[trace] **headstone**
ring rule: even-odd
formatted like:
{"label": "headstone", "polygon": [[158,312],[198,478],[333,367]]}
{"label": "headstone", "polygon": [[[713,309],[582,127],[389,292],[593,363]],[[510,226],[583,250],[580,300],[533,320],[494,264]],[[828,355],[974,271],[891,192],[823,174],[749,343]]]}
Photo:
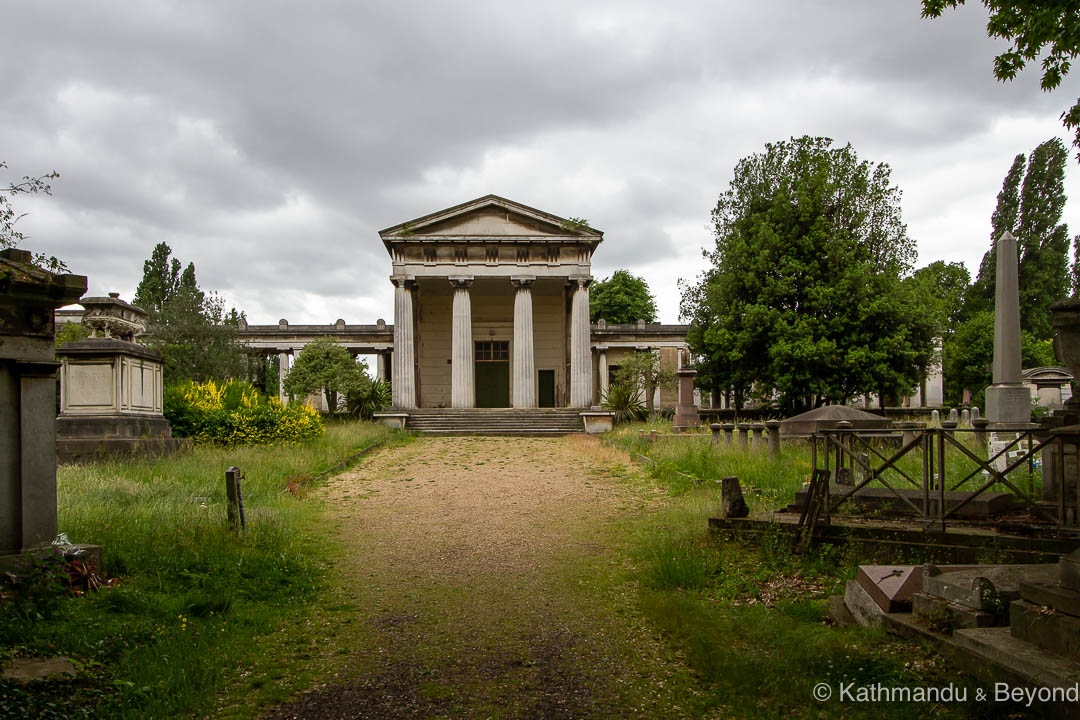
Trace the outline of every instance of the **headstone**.
{"label": "headstone", "polygon": [[936,409],[931,412],[931,424],[936,425],[940,425],[940,412]]}
{"label": "headstone", "polygon": [[740,518],[748,516],[749,510],[741,491],[741,487],[737,476],[728,476],[721,479],[721,511],[724,518]]}
{"label": "headstone", "polygon": [[51,273],[33,265],[31,252],[15,249],[0,250],[0,557],[12,558],[50,543],[57,535],[56,441],[56,375],[54,310],[77,300],[86,290],[86,277]]}
{"label": "headstone", "polygon": [[957,408],[952,408],[949,410],[948,421],[953,423],[957,423],[959,418]]}
{"label": "headstone", "polygon": [[974,425],[975,421],[981,418],[980,410],[977,406],[973,406],[971,409],[970,422]]}
{"label": "headstone", "polygon": [[777,420],[770,420],[765,423],[768,434],[768,454],[771,459],[777,459],[779,455],[780,441],[780,431],[781,421]]}
{"label": "headstone", "polygon": [[971,414],[969,410],[965,408],[961,413],[960,422],[962,427],[970,426]]}
{"label": "headstone", "polygon": [[1016,239],[1006,230],[998,238],[996,248],[996,279],[993,371],[992,376],[993,384],[986,389],[986,409],[991,431],[998,425],[1026,424],[1030,421],[1030,389],[1022,382],[1021,355],[1021,338],[1018,275],[1018,260]]}

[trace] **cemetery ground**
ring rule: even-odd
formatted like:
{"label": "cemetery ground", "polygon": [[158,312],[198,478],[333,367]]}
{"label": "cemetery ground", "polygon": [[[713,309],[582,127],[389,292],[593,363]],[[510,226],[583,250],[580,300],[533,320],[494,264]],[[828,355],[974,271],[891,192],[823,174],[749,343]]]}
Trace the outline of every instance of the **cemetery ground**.
{"label": "cemetery ground", "polygon": [[[705,522],[719,507],[718,476],[740,475],[753,511],[788,503],[810,472],[807,451],[785,447],[778,464],[699,441],[642,448],[634,426],[609,438],[411,438],[365,424],[332,425],[325,439],[301,448],[197,451],[169,460],[105,464],[61,471],[61,529],[104,545],[109,571],[123,580],[100,592],[62,601],[50,619],[3,626],[6,654],[64,654],[76,660],[80,679],[28,688],[0,685],[0,707],[13,716],[304,718],[363,717],[739,717],[1002,717],[1002,706],[818,703],[811,692],[818,682],[940,687],[969,681],[926,647],[867,629],[834,627],[826,618],[827,596],[841,592],[865,551],[822,548],[798,558],[780,536],[744,541],[710,538]],[[241,540],[224,528],[223,468],[233,463],[245,469],[249,525]],[[324,481],[312,475],[375,441],[384,445]],[[629,451],[650,453],[655,464],[635,464]]]}

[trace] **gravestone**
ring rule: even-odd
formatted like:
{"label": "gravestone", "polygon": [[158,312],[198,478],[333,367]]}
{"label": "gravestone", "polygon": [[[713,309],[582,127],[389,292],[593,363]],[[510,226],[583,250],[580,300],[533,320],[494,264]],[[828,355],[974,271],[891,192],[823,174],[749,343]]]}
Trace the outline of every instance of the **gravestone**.
{"label": "gravestone", "polygon": [[949,422],[956,423],[958,422],[958,413],[956,408],[951,408],[949,411],[948,420]]}
{"label": "gravestone", "polygon": [[21,554],[49,544],[57,535],[56,453],[56,375],[54,310],[77,300],[85,292],[87,285],[85,276],[51,273],[33,265],[31,252],[14,249],[0,250],[0,566]]}
{"label": "gravestone", "polygon": [[931,425],[940,425],[940,412],[936,409],[931,412]]}

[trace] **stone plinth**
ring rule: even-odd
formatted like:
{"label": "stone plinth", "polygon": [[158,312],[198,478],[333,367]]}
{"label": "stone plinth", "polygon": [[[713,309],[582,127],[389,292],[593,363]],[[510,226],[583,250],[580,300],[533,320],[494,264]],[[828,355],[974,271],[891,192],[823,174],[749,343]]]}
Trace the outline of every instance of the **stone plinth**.
{"label": "stone plinth", "polygon": [[614,413],[597,411],[580,412],[584,424],[585,432],[589,434],[600,434],[612,431],[614,424]]}
{"label": "stone plinth", "polygon": [[0,250],[0,556],[9,556],[34,549],[53,540],[57,533],[55,381],[56,376],[54,310],[77,300],[86,291],[86,277],[54,274],[31,265],[31,253],[14,249]]}
{"label": "stone plinth", "polygon": [[677,371],[678,381],[678,402],[673,420],[673,428],[680,429],[695,427],[700,424],[699,412],[693,398],[693,383],[698,371],[688,368],[684,368]]}
{"label": "stone plinth", "polygon": [[80,302],[86,309],[84,321],[94,334],[89,338],[62,345],[56,354],[60,361],[61,412],[56,421],[58,458],[63,462],[80,462],[117,454],[173,452],[188,442],[171,436],[171,426],[163,415],[163,360],[158,353],[134,342],[134,338],[144,333],[146,312],[121,300],[114,294],[107,298],[87,298]]}

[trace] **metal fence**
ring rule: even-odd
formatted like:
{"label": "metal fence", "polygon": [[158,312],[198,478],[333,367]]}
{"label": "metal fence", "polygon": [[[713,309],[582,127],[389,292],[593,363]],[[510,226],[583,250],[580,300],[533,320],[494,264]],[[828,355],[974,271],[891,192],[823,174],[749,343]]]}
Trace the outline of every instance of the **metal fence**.
{"label": "metal fence", "polygon": [[[871,485],[887,488],[893,497],[927,529],[945,530],[949,521],[958,519],[960,511],[985,493],[998,489],[1016,495],[1028,509],[1038,501],[1034,478],[1044,449],[1057,450],[1050,481],[1056,485],[1056,521],[1042,521],[1059,529],[1077,530],[1080,505],[1080,482],[1073,482],[1072,497],[1066,497],[1066,450],[1075,459],[1080,436],[1045,432],[1026,426],[994,428],[994,436],[999,440],[985,458],[976,450],[986,446],[987,432],[980,429],[911,427],[900,430],[832,429],[815,434],[811,439],[813,471],[809,494],[800,523],[827,522],[843,506],[854,499],[857,492]],[[951,465],[957,476],[966,471],[954,469],[957,463],[975,467],[950,483],[948,470]],[[836,485],[840,468],[849,468],[852,485]],[[977,486],[969,491],[965,486],[974,480]],[[906,461],[901,468],[903,458],[917,458],[917,462]]]}

